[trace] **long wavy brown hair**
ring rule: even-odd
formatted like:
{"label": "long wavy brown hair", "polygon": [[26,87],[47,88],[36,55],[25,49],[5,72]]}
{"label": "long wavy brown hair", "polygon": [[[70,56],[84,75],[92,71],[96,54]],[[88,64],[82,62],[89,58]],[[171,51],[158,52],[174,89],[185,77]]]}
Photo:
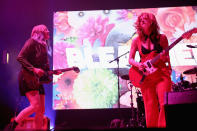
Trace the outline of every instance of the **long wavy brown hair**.
{"label": "long wavy brown hair", "polygon": [[[156,41],[154,42],[158,41],[159,37],[159,28],[156,18],[154,14],[150,13],[142,12],[144,13],[142,13],[139,15],[135,24],[135,27],[137,31],[137,35],[138,34],[140,39],[143,41],[144,41],[148,38],[146,37],[150,37],[151,41]],[[140,23],[141,23],[142,16],[143,17],[144,17],[150,20],[151,24],[150,28],[151,32],[150,36],[148,36],[144,33]]]}

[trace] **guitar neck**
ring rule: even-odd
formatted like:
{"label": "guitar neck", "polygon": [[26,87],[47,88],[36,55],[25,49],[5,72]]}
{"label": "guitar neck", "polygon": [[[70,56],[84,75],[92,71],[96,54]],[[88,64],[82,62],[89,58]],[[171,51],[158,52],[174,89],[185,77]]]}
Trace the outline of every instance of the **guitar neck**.
{"label": "guitar neck", "polygon": [[[180,37],[174,41],[171,45],[164,49],[165,51],[166,52],[170,52],[168,51],[172,48],[179,42],[184,38],[182,36]],[[153,64],[160,58],[160,54],[157,55],[157,56],[153,58],[150,62]]]}
{"label": "guitar neck", "polygon": [[180,37],[175,41],[168,47],[165,49],[165,52],[167,52],[172,48],[179,42],[184,38],[182,36]]}
{"label": "guitar neck", "polygon": [[46,73],[49,75],[51,75],[57,73],[59,71],[64,72],[69,71],[74,69],[72,68],[64,68],[66,69],[61,69],[51,70]]}
{"label": "guitar neck", "polygon": [[72,68],[67,68],[63,69],[57,69],[52,71],[55,72],[59,71],[64,72],[69,71],[74,69]]}

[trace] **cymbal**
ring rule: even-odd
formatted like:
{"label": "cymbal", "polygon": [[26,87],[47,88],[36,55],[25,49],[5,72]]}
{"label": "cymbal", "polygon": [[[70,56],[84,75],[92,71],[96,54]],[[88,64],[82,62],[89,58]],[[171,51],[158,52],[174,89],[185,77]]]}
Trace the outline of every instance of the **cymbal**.
{"label": "cymbal", "polygon": [[197,48],[197,45],[193,46],[194,45],[186,45],[187,47],[192,48]]}
{"label": "cymbal", "polygon": [[183,74],[197,74],[197,68],[195,66],[195,68],[184,71]]}
{"label": "cymbal", "polygon": [[129,80],[129,75],[122,75],[121,78],[125,80]]}

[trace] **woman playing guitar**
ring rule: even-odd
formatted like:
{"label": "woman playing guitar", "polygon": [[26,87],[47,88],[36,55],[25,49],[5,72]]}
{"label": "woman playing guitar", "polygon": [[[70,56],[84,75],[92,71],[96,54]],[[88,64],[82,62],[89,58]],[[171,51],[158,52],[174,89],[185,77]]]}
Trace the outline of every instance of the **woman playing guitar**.
{"label": "woman playing guitar", "polygon": [[[164,51],[165,48],[168,47],[168,41],[165,35],[159,33],[159,29],[158,24],[154,15],[150,13],[142,13],[138,18],[135,24],[138,36],[133,39],[131,46],[129,58],[129,64],[133,66],[130,70],[129,75],[131,82],[139,81],[138,83],[136,82],[136,87],[140,87],[142,94],[144,102],[145,111],[146,119],[146,128],[155,127],[166,127],[166,124],[164,108],[164,96],[165,92],[171,91],[171,83],[172,85],[170,74],[171,76],[171,66],[169,57],[169,53]],[[146,61],[152,60],[151,59],[160,53],[160,58],[157,62],[151,65]],[[140,62],[135,61],[134,59],[137,51],[139,52],[140,56]],[[141,79],[142,74],[146,74],[146,77]],[[149,68],[148,67],[152,66],[153,67],[150,71]]]}
{"label": "woman playing guitar", "polygon": [[[46,26],[44,25],[38,25],[34,27],[32,31],[31,36],[26,42],[20,52],[17,58],[17,59],[22,66],[21,71],[19,74],[19,87],[21,96],[26,96],[28,100],[30,103],[30,105],[21,111],[8,126],[8,129],[12,130],[27,117],[35,112],[35,123],[36,129],[40,130],[41,129],[45,111],[45,94],[44,90],[43,85],[38,83],[39,82],[35,80],[42,76],[43,76],[44,72],[49,70],[49,65],[47,51],[47,41],[49,38],[49,32]],[[58,75],[62,72],[57,72]],[[27,77],[29,76],[36,76],[34,77]]]}

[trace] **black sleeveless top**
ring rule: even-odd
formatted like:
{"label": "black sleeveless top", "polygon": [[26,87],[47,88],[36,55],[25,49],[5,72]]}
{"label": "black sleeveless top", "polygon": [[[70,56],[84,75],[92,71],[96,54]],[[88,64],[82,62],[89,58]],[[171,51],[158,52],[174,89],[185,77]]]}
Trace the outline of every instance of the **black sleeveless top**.
{"label": "black sleeveless top", "polygon": [[163,49],[159,43],[160,42],[153,42],[151,39],[151,41],[154,45],[154,46],[153,50],[149,50],[145,48],[145,47],[141,45],[141,50],[143,54],[148,54],[153,51],[157,51],[155,52],[158,53],[162,52]]}

